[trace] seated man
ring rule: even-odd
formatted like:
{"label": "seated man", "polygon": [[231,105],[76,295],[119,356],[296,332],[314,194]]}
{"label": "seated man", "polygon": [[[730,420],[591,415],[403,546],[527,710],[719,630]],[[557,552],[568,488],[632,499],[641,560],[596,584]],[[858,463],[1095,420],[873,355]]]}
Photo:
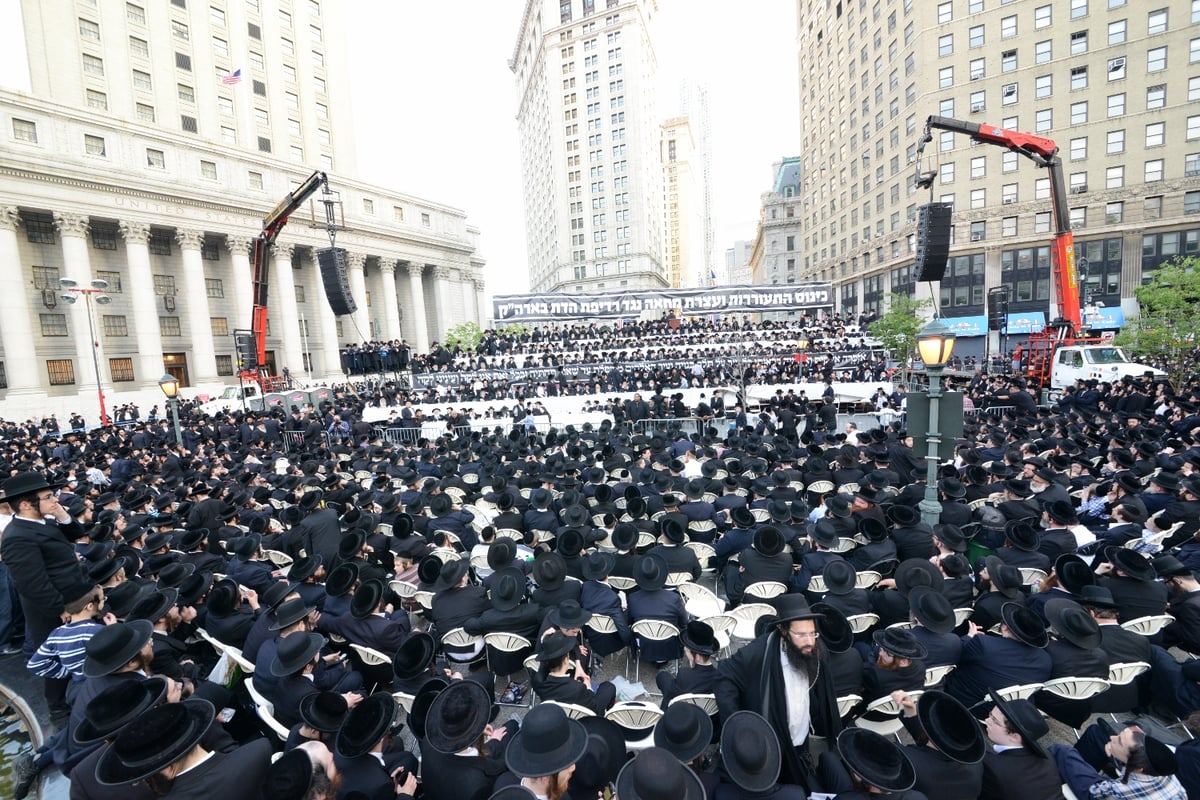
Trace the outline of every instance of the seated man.
{"label": "seated man", "polygon": [[[1090,797],[1094,800],[1126,798],[1154,798],[1158,800],[1185,800],[1187,794],[1174,774],[1177,770],[1177,760],[1167,745],[1148,735],[1134,724],[1114,732],[1107,725],[1093,724],[1085,733],[1075,749],[1061,744],[1051,744],[1050,751],[1065,782],[1077,797]],[[1080,751],[1088,742],[1106,734],[1110,734],[1103,751],[1111,762],[1102,766],[1115,766],[1116,779],[1097,771],[1097,766],[1086,761]]]}
{"label": "seated man", "polygon": [[659,670],[655,679],[657,687],[662,694],[661,708],[667,708],[673,698],[681,694],[694,693],[708,694],[715,692],[716,670],[711,658],[721,649],[711,626],[701,621],[691,621],[680,634],[680,639],[688,666],[680,669],[677,675],[667,670]]}
{"label": "seated man", "polygon": [[991,745],[984,753],[984,777],[980,800],[1062,800],[1062,780],[1055,762],[1038,741],[1049,733],[1049,726],[1031,701],[1023,699],[1004,701],[993,691],[989,693],[994,706],[984,721],[985,733]]}

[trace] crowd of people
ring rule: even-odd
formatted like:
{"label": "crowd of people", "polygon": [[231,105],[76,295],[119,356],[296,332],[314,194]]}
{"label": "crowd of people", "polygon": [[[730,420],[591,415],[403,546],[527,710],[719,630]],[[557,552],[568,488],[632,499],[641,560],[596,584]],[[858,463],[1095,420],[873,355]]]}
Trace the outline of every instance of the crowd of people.
{"label": "crowd of people", "polygon": [[[0,456],[0,661],[40,676],[55,732],[18,764],[18,798],[45,769],[62,770],[75,798],[132,797],[528,799],[808,797],[1032,797],[1153,798],[1200,796],[1200,749],[1165,723],[1200,724],[1200,512],[1200,385],[1080,383],[1053,405],[1038,405],[1019,379],[977,376],[961,386],[977,405],[932,488],[903,420],[904,395],[887,387],[873,403],[897,412],[888,426],[839,429],[831,399],[780,391],[758,411],[688,407],[705,422],[691,435],[678,426],[669,391],[604,407],[612,416],[598,425],[511,425],[483,431],[449,421],[443,434],[390,444],[362,419],[363,397],[339,389],[327,407],[205,417],[186,404],[181,445],[167,423],[130,413],[124,424],[45,437],[39,425],[5,425]],[[738,337],[739,327],[666,323],[568,330],[575,342],[633,331],[640,340],[693,336],[695,347]],[[562,351],[561,337],[537,333],[485,339],[483,358]],[[659,696],[630,706],[630,683],[609,678],[628,655]],[[1081,731],[1076,745],[1052,742],[1051,724]],[[941,503],[935,519],[922,503],[929,489]],[[347,427],[335,441],[326,435],[333,420]],[[912,745],[880,734],[903,728]]]}

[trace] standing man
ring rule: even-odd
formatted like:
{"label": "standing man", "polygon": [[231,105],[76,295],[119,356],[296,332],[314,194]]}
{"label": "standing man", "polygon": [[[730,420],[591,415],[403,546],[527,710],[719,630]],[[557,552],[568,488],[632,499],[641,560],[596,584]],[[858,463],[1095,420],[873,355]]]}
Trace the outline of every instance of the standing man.
{"label": "standing man", "polygon": [[[39,472],[28,471],[7,479],[0,486],[0,500],[9,504],[15,514],[0,540],[0,556],[10,571],[13,584],[20,598],[25,620],[25,650],[30,656],[60,623],[68,593],[79,585],[91,583],[84,567],[77,557],[72,541],[83,535],[83,529],[58,502],[54,489]],[[45,679],[46,697],[52,711],[65,711],[65,680]]]}
{"label": "standing man", "polygon": [[770,722],[783,746],[783,761],[779,782],[801,785],[810,793],[813,783],[813,767],[808,745],[809,732],[826,737],[836,736],[842,727],[827,657],[821,645],[818,623],[823,617],[811,611],[805,598],[798,594],[784,594],[774,600],[777,613],[769,630],[719,665],[715,691],[722,721],[741,709],[760,713]]}

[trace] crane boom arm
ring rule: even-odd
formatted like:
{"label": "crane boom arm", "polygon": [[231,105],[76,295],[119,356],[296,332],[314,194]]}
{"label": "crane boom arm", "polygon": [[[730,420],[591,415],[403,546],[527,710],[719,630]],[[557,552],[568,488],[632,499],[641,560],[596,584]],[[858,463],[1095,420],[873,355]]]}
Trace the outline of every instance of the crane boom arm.
{"label": "crane boom arm", "polygon": [[1024,156],[1047,171],[1051,186],[1052,209],[1056,229],[1051,246],[1051,263],[1053,279],[1058,301],[1060,319],[1052,323],[1064,329],[1064,334],[1072,336],[1081,326],[1081,310],[1074,247],[1066,189],[1058,146],[1053,140],[1032,134],[940,116],[929,116],[926,123],[925,136],[920,147],[932,139],[931,130],[936,129],[965,134],[975,141],[1000,146]]}

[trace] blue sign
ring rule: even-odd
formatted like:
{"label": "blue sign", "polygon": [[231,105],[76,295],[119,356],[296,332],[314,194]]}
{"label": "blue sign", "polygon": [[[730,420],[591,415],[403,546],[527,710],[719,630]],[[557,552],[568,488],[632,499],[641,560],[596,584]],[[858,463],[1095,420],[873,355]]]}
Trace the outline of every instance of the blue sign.
{"label": "blue sign", "polygon": [[987,325],[987,317],[984,315],[942,318],[942,322],[959,338],[986,336],[988,332]]}
{"label": "blue sign", "polygon": [[1011,335],[1018,334],[1028,334],[1041,332],[1045,326],[1045,312],[1023,312],[1021,313],[1009,313],[1007,320],[1007,333]]}
{"label": "blue sign", "polygon": [[1123,309],[1117,305],[1112,307],[1091,307],[1083,314],[1083,323],[1085,327],[1098,330],[1120,328],[1125,324]]}

